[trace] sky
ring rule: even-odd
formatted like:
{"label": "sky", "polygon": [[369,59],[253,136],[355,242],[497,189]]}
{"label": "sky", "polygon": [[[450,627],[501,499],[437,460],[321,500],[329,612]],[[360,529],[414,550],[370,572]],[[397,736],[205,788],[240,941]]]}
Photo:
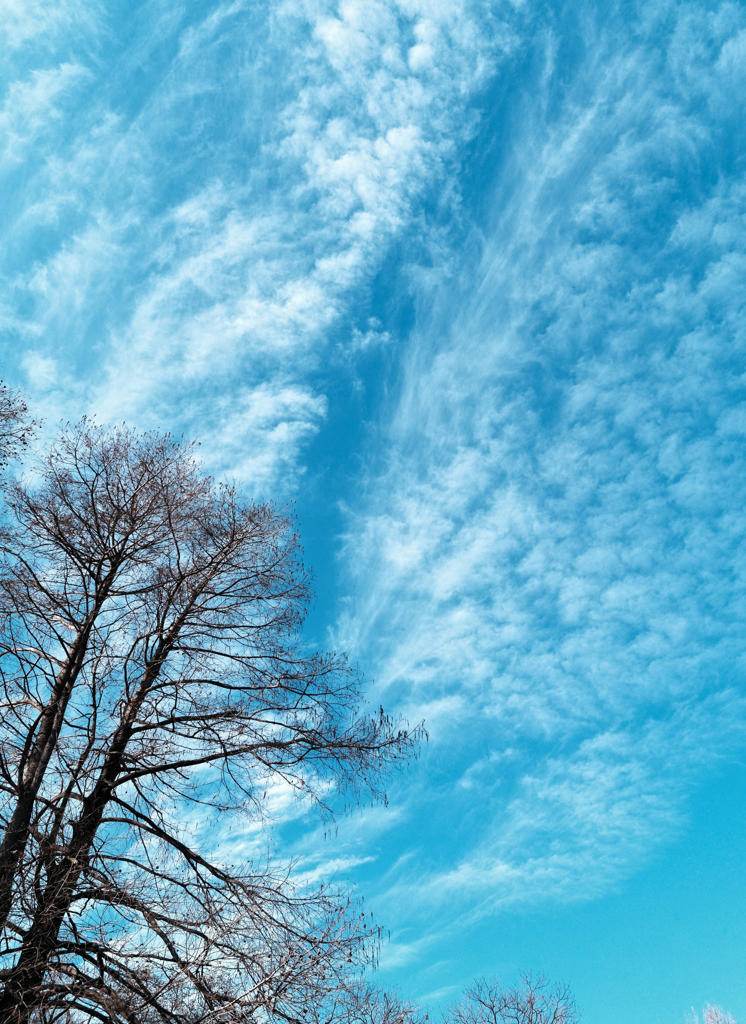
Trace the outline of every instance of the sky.
{"label": "sky", "polygon": [[21,388],[48,428],[82,414],[197,437],[209,471],[238,481],[246,496],[294,506],[317,585],[308,638],[349,651],[371,702],[428,728],[419,761],[390,782],[388,806],[364,806],[328,825],[280,792],[274,795],[279,841],[309,876],[349,882],[388,931],[377,980],[437,1012],[479,974],[514,980],[526,969],[569,983],[587,1024],[683,1024],[691,1007],[715,1001],[746,1021],[746,519],[746,117],[746,7],[734,2],[572,0],[0,0],[0,377]]}

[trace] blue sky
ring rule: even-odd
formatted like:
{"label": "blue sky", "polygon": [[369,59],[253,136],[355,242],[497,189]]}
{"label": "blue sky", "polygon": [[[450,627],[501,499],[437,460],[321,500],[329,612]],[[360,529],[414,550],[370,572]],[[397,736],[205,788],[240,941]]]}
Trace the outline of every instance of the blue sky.
{"label": "blue sky", "polygon": [[[429,727],[430,740],[414,769],[392,783],[389,808],[361,808],[330,831],[280,790],[271,795],[282,842],[310,876],[347,878],[390,930],[379,979],[432,1007],[449,1002],[474,975],[537,969],[570,983],[589,1023],[682,1022],[691,1006],[716,1001],[746,1020],[746,730],[745,365],[746,243],[746,7],[728,2],[603,3],[464,0],[149,0],[0,0],[0,321],[3,374],[50,424],[85,413],[199,437],[210,470],[238,479],[248,495],[295,503],[319,590],[308,633],[348,650],[364,674],[370,699]],[[250,853],[258,834],[249,827],[225,840]]]}

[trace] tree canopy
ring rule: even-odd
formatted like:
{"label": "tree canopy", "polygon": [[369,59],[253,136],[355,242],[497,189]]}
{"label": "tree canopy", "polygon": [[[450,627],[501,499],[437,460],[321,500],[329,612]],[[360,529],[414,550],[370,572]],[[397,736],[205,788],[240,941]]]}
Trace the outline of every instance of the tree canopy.
{"label": "tree canopy", "polygon": [[273,505],[242,503],[234,490],[205,477],[190,447],[170,438],[83,422],[64,431],[40,465],[37,484],[10,488],[0,548],[0,678],[4,711],[0,720],[0,1019],[9,1024],[99,1021],[115,1024],[222,1024],[268,1017],[300,1022],[323,1003],[339,1014],[351,989],[350,968],[371,954],[369,931],[340,894],[295,884],[286,871],[252,863],[227,864],[219,849],[195,840],[191,820],[232,810],[246,821],[261,815],[264,789],[276,780],[319,799],[328,785],[379,794],[386,767],[410,752],[417,737],[382,713],[364,713],[356,678],[342,654],[306,651],[301,631],[312,590],[292,521]]}

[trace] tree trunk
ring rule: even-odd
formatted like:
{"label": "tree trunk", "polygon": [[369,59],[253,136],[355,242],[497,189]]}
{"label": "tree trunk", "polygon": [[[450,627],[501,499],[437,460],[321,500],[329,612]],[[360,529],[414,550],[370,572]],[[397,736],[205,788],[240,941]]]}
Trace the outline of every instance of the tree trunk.
{"label": "tree trunk", "polygon": [[11,906],[13,881],[26,846],[35,801],[51,758],[55,750],[63,724],[68,703],[83,664],[92,628],[111,587],[115,572],[113,567],[96,598],[95,604],[77,635],[66,661],[58,674],[49,700],[41,713],[38,731],[29,751],[23,776],[19,781],[19,794],[17,802],[0,844],[0,929],[5,925]]}
{"label": "tree trunk", "polygon": [[50,958],[56,947],[60,928],[65,915],[71,905],[77,883],[121,769],[124,753],[141,705],[157,677],[179,629],[175,626],[146,670],[140,684],[132,698],[113,737],[96,785],[83,802],[81,814],[74,827],[70,843],[52,869],[31,926],[25,934],[20,955],[6,982],[0,1001],[0,1023],[5,1024],[26,1024],[42,997],[42,985],[49,967]]}

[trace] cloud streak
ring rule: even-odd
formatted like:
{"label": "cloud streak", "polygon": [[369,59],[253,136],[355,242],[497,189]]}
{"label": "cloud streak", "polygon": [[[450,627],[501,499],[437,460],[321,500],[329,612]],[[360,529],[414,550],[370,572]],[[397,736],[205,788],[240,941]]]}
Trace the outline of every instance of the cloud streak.
{"label": "cloud streak", "polygon": [[[616,5],[379,0],[135,4],[125,26],[110,6],[68,2],[4,4],[0,184],[9,200],[0,214],[4,372],[52,422],[82,411],[200,437],[210,470],[240,480],[255,497],[308,498],[309,478],[324,471],[324,523],[341,522],[337,587],[344,592],[332,637],[371,675],[370,697],[429,727],[431,740],[418,769],[392,791],[392,809],[370,809],[342,824],[333,851],[288,793],[270,795],[282,840],[310,878],[331,872],[364,883],[396,937],[387,958],[425,991],[441,986],[417,973],[457,932],[499,912],[597,897],[617,887],[685,827],[690,791],[742,748],[746,573],[743,523],[746,404],[742,333],[746,247],[743,123],[734,100],[746,82],[746,20],[738,4],[690,1]],[[252,857],[264,851],[249,828],[221,836],[227,848]]]}
{"label": "cloud streak", "polygon": [[[723,5],[712,19],[694,2],[639,16],[637,37],[623,28],[619,11],[603,24],[585,7],[577,13],[578,56],[560,56],[551,17],[536,32],[533,50],[520,56],[533,77],[525,85],[509,151],[499,155],[482,209],[490,211],[463,249],[479,253],[449,285],[422,289],[419,319],[379,451],[350,517],[343,555],[351,597],[338,634],[374,664],[379,698],[429,722],[438,760],[458,778],[428,791],[432,774],[420,780],[417,825],[438,806],[450,806],[461,842],[457,868],[433,856],[429,874],[406,877],[380,900],[393,909],[406,888],[445,916],[466,901],[477,915],[516,903],[593,897],[617,885],[683,827],[687,793],[718,751],[725,757],[743,745],[744,553],[743,377],[736,356],[743,305],[743,180],[726,149],[716,176],[709,161],[733,125],[726,84],[740,73],[742,26],[734,8]],[[667,17],[663,44],[651,45],[643,33],[659,34]]]}
{"label": "cloud streak", "polygon": [[[474,125],[464,111],[509,40],[495,17],[486,35],[479,6],[361,3],[312,2],[260,8],[243,2],[217,4],[204,15],[179,4],[138,9],[140,32],[123,45],[113,40],[114,27],[100,8],[74,63],[23,72],[9,85],[8,103],[20,117],[19,97],[37,113],[21,119],[27,134],[11,137],[13,151],[34,153],[38,123],[58,145],[54,160],[31,169],[10,239],[27,253],[25,267],[15,263],[6,323],[24,343],[30,338],[43,357],[51,357],[60,331],[77,331],[67,346],[90,407],[105,419],[126,418],[188,430],[198,420],[212,450],[230,437],[232,445],[254,450],[262,437],[250,428],[251,413],[220,414],[231,379],[245,382],[234,404],[257,408],[268,390],[277,395],[307,392],[315,414],[299,418],[291,401],[284,429],[290,439],[287,457],[276,459],[276,433],[269,430],[265,452],[220,467],[238,476],[258,470],[257,487],[291,489],[299,459],[326,401],[324,359],[337,359],[329,341],[340,334],[354,345],[354,330],[343,324],[352,294],[376,271],[393,239],[405,228]],[[168,58],[147,94],[138,85],[141,68],[151,66],[165,48]],[[81,80],[87,99],[52,107],[57,97]],[[40,28],[30,16],[14,30],[18,39]]]}

